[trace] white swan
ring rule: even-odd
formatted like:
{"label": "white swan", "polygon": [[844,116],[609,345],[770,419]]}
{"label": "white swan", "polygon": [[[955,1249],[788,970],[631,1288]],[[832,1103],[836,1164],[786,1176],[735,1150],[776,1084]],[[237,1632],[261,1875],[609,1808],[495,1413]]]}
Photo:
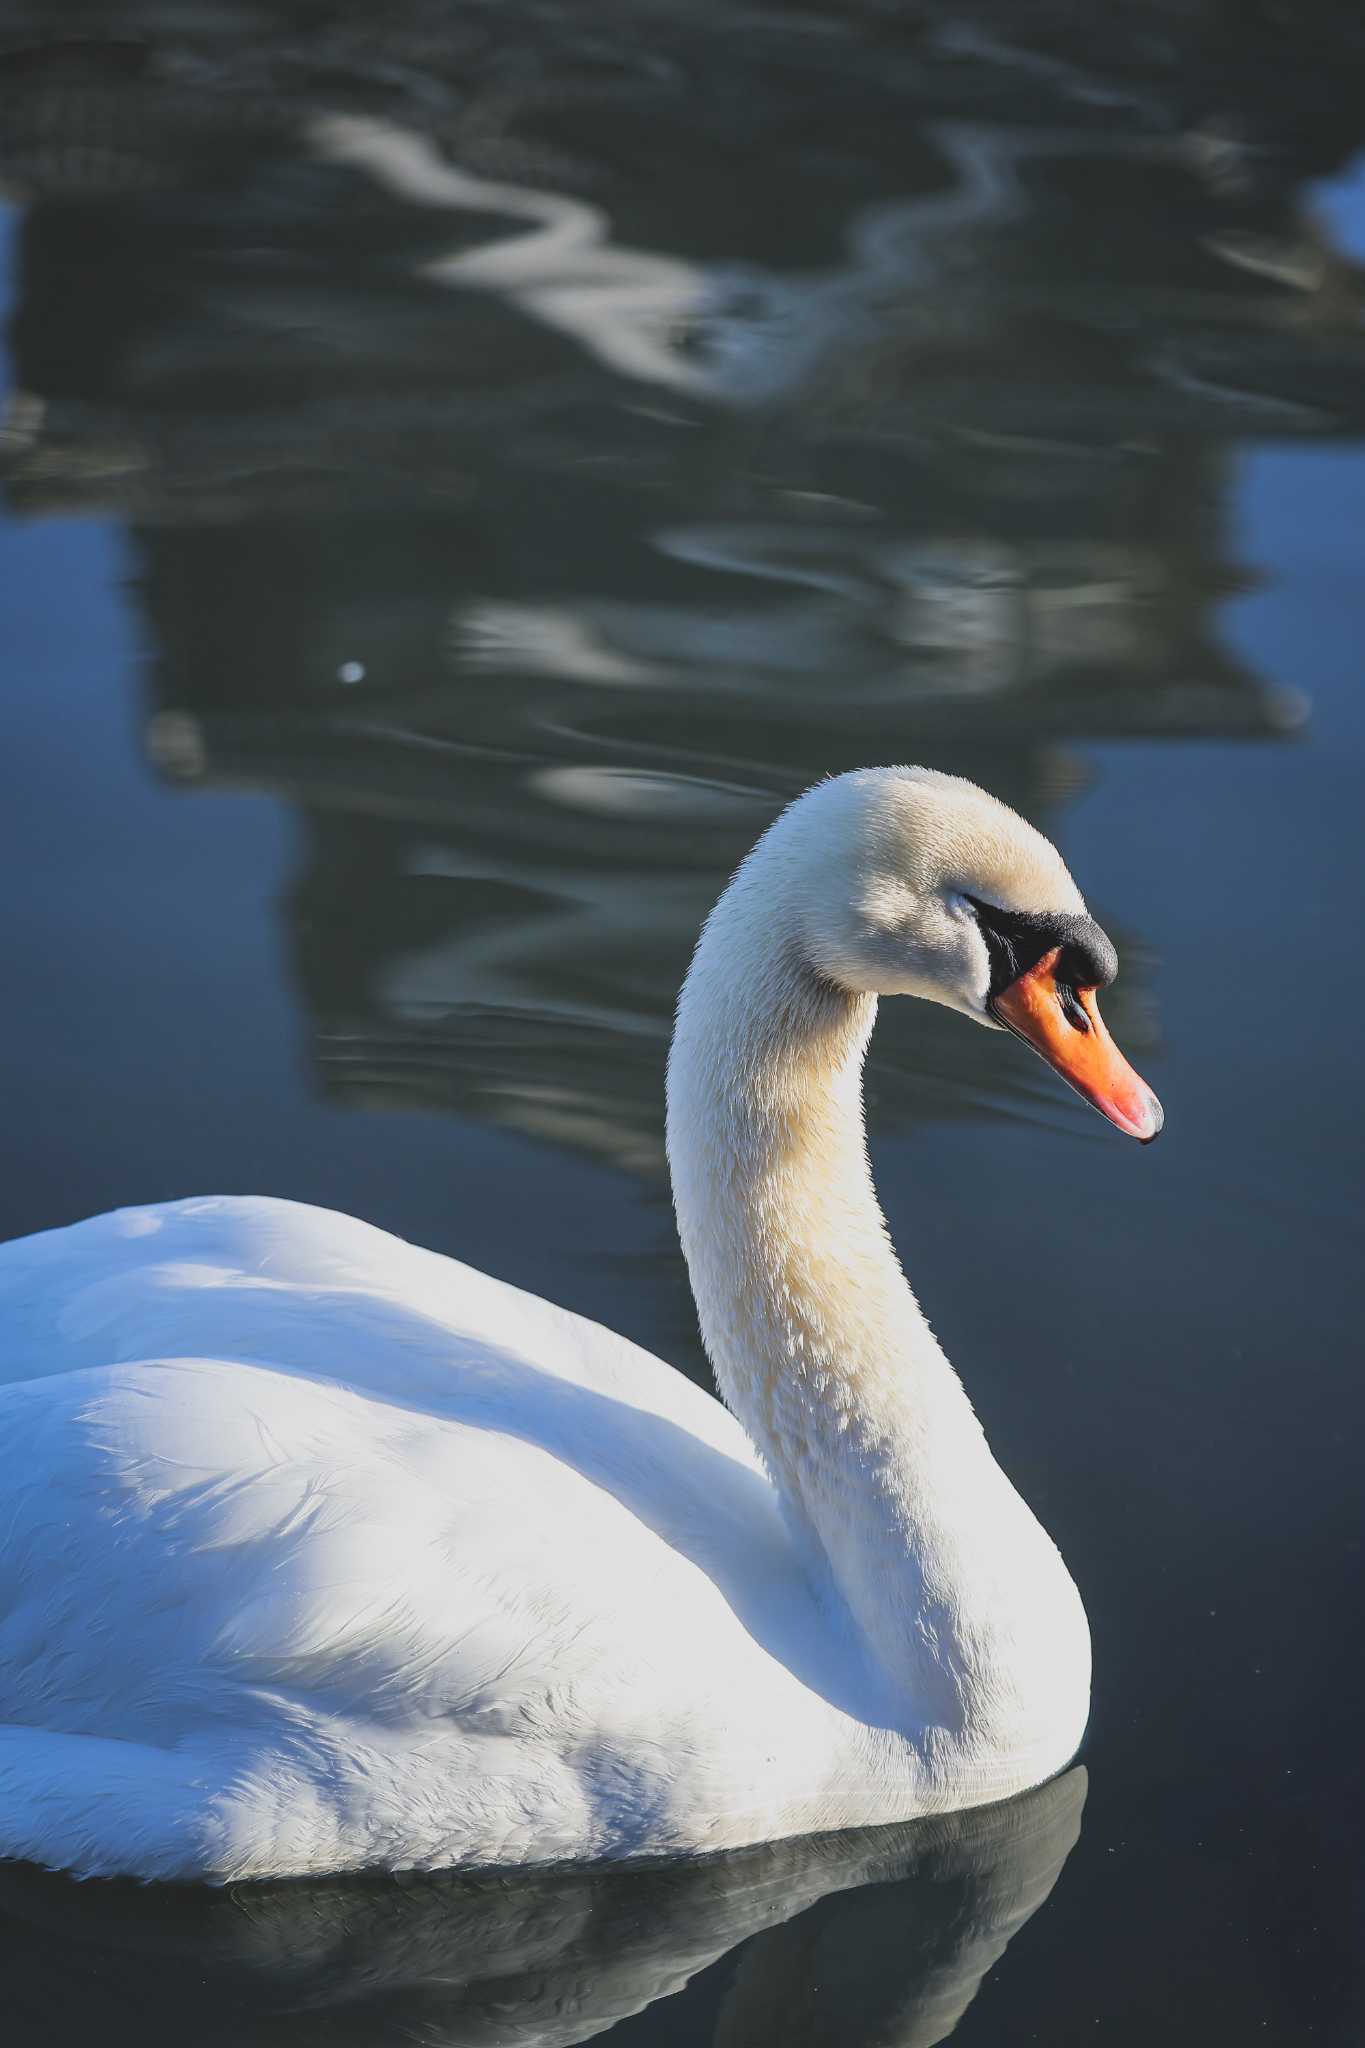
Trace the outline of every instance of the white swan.
{"label": "white swan", "polygon": [[1109,1041],[1093,1001],[1114,960],[1055,849],[972,784],[919,769],[881,769],[824,782],[787,809],[742,866],[705,927],[681,999],[669,1073],[668,1138],[678,1219],[708,1348],[730,1412],[661,1362],[590,1322],[343,1216],[269,1199],[208,1199],[122,1212],[0,1247],[0,1854],[90,1873],[213,1879],[703,1851],[991,1802],[1047,1778],[1076,1751],[1088,1713],[1089,1639],[1080,1599],[1054,1547],[998,1467],[891,1251],[866,1162],[859,1074],[879,992],[921,995],[1026,1036],[1126,1132],[1154,1137],[1161,1110]]}

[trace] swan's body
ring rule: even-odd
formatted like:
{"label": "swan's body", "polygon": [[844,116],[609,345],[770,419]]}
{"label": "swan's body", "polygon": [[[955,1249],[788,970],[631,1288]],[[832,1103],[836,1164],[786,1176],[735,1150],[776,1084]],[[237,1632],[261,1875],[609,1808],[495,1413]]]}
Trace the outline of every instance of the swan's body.
{"label": "swan's body", "polygon": [[1079,1598],[1054,1548],[999,1468],[891,1253],[866,1167],[859,1076],[878,986],[984,1007],[985,941],[893,898],[878,862],[894,850],[895,886],[922,905],[926,806],[937,835],[931,860],[981,887],[989,830],[1008,839],[1008,869],[988,877],[1003,916],[1030,914],[1041,891],[1062,922],[1083,923],[1081,898],[1048,843],[971,787],[914,771],[872,771],[812,791],[762,840],[708,924],[683,996],[670,1074],[670,1152],[681,1233],[727,1410],[667,1366],[596,1325],[348,1218],[283,1202],[219,1198],[126,1211],[0,1249],[0,1852],[93,1873],[222,1878],[705,1851],[813,1830],[902,1819],[1001,1798],[1057,1771],[1079,1744],[1088,1709],[1089,1639]]}

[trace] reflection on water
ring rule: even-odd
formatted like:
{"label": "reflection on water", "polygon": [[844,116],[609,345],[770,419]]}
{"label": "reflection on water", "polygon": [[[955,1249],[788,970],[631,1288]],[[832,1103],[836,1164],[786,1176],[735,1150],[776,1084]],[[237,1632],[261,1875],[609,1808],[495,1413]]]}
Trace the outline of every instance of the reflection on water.
{"label": "reflection on water", "polygon": [[775,2042],[844,2048],[931,2048],[949,2035],[1011,1939],[1050,1894],[1080,1828],[1086,1774],[1079,1769],[1022,1799],[973,1814],[852,1835],[815,1838],[688,1865],[375,1883],[164,1890],[72,1882],[30,1870],[0,1871],[0,1947],[11,2010],[51,2040],[127,2035],[147,2045],[235,2042],[425,2044],[438,2048],[569,2048],[684,1992],[680,2011],[621,2026],[621,2044],[664,2038],[654,2028],[680,2020],[689,2040],[722,2048],[771,2048]]}
{"label": "reflection on water", "polygon": [[[100,777],[82,723],[118,658],[83,648],[85,694],[23,703],[49,748],[31,774],[0,755],[0,847],[11,810],[27,824],[38,957],[92,959],[93,1021],[15,979],[28,1155],[4,1184],[15,1229],[144,1191],[153,1153],[163,1195],[227,1175],[363,1209],[389,1171],[411,1233],[444,1246],[486,1205],[497,1271],[556,1292],[696,1368],[695,1341],[666,1329],[682,1279],[670,1237],[639,1314],[622,1279],[640,1187],[660,1188],[663,1065],[673,995],[702,914],[765,819],[815,776],[872,760],[917,759],[978,778],[1063,840],[1124,958],[1110,1014],[1138,1064],[1166,1026],[1183,1095],[1147,1180],[1036,1132],[1023,1167],[1004,1122],[1080,1120],[1043,1071],[954,1020],[887,1005],[869,1076],[877,1134],[954,1120],[954,1169],[922,1130],[917,1203],[884,1174],[893,1221],[913,1220],[993,1434],[1075,1564],[1097,1632],[1097,1804],[1128,1818],[1086,1830],[1087,1877],[1054,1904],[962,2027],[967,2039],[1093,2039],[1099,2000],[1128,2040],[1274,2034],[1285,2045],[1351,2038],[1358,1838],[1342,1789],[1356,1762],[1358,1535],[1349,1162],[1314,1136],[1345,1117],[1357,1003],[1345,815],[1359,812],[1342,589],[1356,497],[1304,490],[1275,531],[1300,525],[1311,623],[1255,608],[1244,449],[1352,448],[1365,430],[1361,215],[1339,201],[1365,137],[1365,14],[1353,3],[1086,7],[1073,0],[814,0],[767,12],[638,0],[72,0],[0,0],[0,173],[15,249],[0,457],[8,519],[60,537],[88,517],[124,535],[144,661],[136,712],[140,761],[184,811],[110,775],[98,860],[115,863],[123,813],[141,849],[99,935],[44,809],[77,841],[59,759]],[[701,1968],[699,2018],[655,2007],[641,2040],[938,2040],[999,1943],[1051,1882],[956,1872],[889,1837],[662,1877],[200,1900],[163,1924],[142,1899],[11,1876],[4,1900],[15,1981],[85,2036],[117,1997],[149,2032],[226,2039],[239,2007],[267,2039],[344,2028],[435,2040],[555,2039],[549,2009],[591,2032]],[[272,795],[295,825],[273,959],[240,938],[207,996],[181,984],[204,961],[154,886],[197,830],[193,930],[227,930],[253,824],[213,792]],[[219,1089],[212,997],[236,974],[266,1020]],[[151,1136],[103,1107],[174,1054],[180,1090]],[[310,1050],[306,1072],[274,1086],[282,974]],[[529,1221],[502,1222],[491,1161],[512,1159]],[[85,587],[44,596],[46,638],[89,606]],[[1303,1001],[1302,961],[1332,962],[1332,996]],[[578,1211],[617,1203],[578,1265]],[[464,1159],[441,1110],[486,1127]],[[1152,1960],[1181,1943],[1194,1997]],[[1347,674],[1325,746],[1324,677]],[[151,976],[130,1001],[122,944]],[[1266,1396],[1293,1361],[1293,1407]]]}
{"label": "reflection on water", "polygon": [[[813,776],[871,758],[923,758],[973,774],[1052,830],[1082,774],[1066,743],[1079,737],[1285,734],[1303,706],[1219,646],[1212,613],[1242,577],[1227,530],[1226,451],[1236,436],[1354,432],[1365,420],[1359,274],[1300,195],[1328,140],[1294,128],[1292,76],[1226,126],[1181,117],[1194,50],[1146,48],[1120,27],[1078,59],[931,8],[902,36],[837,14],[730,36],[692,9],[660,10],[656,44],[586,35],[570,13],[466,10],[456,27],[422,7],[386,11],[384,58],[343,8],[287,22],[262,43],[185,15],[106,9],[105,39],[46,46],[21,7],[0,60],[4,171],[24,208],[8,488],[22,511],[117,510],[133,527],[153,665],[146,743],[161,772],[186,785],[250,784],[287,795],[304,821],[307,856],[286,914],[322,1086],[341,1101],[446,1103],[657,1175],[662,1064],[673,993],[700,917],[760,824]],[[1043,1081],[954,1030],[925,1026],[913,1067],[886,1032],[876,1069],[884,1120],[1047,1102]],[[1118,1020],[1139,1052],[1155,1027],[1130,934]]]}

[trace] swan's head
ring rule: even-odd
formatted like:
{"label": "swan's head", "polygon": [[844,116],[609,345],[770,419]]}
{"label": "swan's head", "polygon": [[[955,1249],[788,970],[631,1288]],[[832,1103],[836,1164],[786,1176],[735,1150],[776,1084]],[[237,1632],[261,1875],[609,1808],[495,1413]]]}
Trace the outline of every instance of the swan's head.
{"label": "swan's head", "polygon": [[771,881],[774,858],[782,871],[780,894],[790,937],[816,976],[852,993],[919,995],[1022,1038],[1118,1128],[1146,1142],[1158,1134],[1164,1118],[1158,1099],[1122,1057],[1100,1017],[1096,995],[1118,972],[1114,947],[1092,918],[1062,858],[1048,840],[1006,806],[966,780],[917,767],[859,770],[817,785],[788,808],[756,850]]}

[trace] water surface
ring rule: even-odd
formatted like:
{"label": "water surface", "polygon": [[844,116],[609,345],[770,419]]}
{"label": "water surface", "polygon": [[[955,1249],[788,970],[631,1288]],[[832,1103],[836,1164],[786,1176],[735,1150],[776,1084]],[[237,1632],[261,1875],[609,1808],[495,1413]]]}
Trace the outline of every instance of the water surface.
{"label": "water surface", "polygon": [[225,5],[86,8],[59,44],[39,8],[0,4],[0,181],[9,200],[0,853],[4,859],[8,1076],[0,1232],[18,1235],[124,1201],[256,1189],[340,1206],[606,1320],[706,1381],[663,1181],[661,1085],[671,1002],[699,922],[736,859],[784,799],[826,771],[910,759],[973,775],[1056,838],[1123,959],[1107,1013],[1169,1113],[1160,1147],[1125,1146],[1020,1049],[917,1005],[886,1006],[868,1079],[878,1183],[908,1267],[1005,1463],[1058,1540],[1087,1599],[1097,1662],[1085,1820],[980,1820],[957,1837],[843,1838],[692,1873],[306,1892],[216,1906],[4,1873],[0,1945],[36,2041],[117,2025],[128,2039],[305,2038],[444,2041],[837,2042],[1351,2042],[1361,2030],[1361,1384],[1357,1327],[1362,709],[1356,659],[1365,626],[1365,131],[1355,10],[1315,6],[1311,32],[1265,13],[965,8],[461,7]]}

